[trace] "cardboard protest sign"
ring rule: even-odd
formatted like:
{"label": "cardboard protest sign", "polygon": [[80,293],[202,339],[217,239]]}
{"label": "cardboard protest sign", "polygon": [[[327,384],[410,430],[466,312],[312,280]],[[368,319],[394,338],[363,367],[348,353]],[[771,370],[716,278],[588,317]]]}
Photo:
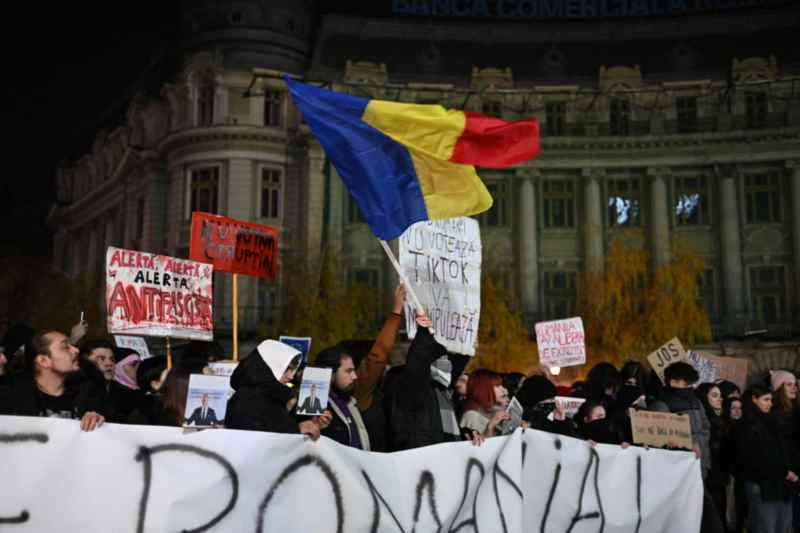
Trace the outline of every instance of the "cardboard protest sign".
{"label": "cardboard protest sign", "polygon": [[110,334],[159,336],[210,341],[213,337],[212,301],[213,266],[183,259],[109,247],[106,256],[106,288],[107,326]]}
{"label": "cardboard protest sign", "polygon": [[555,400],[557,408],[562,410],[567,418],[573,418],[583,403],[587,400],[583,398],[556,396]]}
{"label": "cardboard protest sign", "polygon": [[581,317],[574,317],[567,319],[536,323],[535,327],[540,363],[548,367],[566,367],[586,364],[586,355],[584,331]]}
{"label": "cardboard protest sign", "polygon": [[[432,329],[436,340],[450,352],[473,356],[475,352],[480,315],[480,289],[482,251],[479,225],[475,219],[461,217],[453,219],[419,222],[409,227],[399,239],[399,262],[408,281],[414,289],[433,324]],[[417,325],[411,303],[407,301],[405,313],[408,336],[411,340],[415,337]]]}
{"label": "cardboard protest sign", "polygon": [[667,447],[691,450],[693,447],[690,422],[688,415],[630,409],[634,443],[657,447]]}
{"label": "cardboard protest sign", "polygon": [[722,357],[693,351],[688,354],[688,360],[694,367],[700,375],[698,383],[710,382],[714,382],[718,380],[725,380],[733,382],[743,391],[747,388],[747,381],[750,361],[748,359],[731,357]]}
{"label": "cardboard protest sign", "polygon": [[[440,444],[393,453],[367,453],[322,437],[316,442],[301,435],[223,429],[186,433],[183,428],[106,424],[97,431],[83,433],[77,421],[30,417],[0,416],[0,425],[7,436],[0,465],[2,514],[15,520],[7,529],[16,533],[111,531],[231,533],[242,531],[281,532],[433,532],[437,531],[525,533],[530,532],[602,531],[606,533],[697,533],[702,516],[703,484],[699,463],[691,453],[606,445],[589,446],[582,440],[533,430],[517,431],[511,435],[491,438],[478,447],[465,442]],[[87,465],[96,465],[102,457],[102,472],[87,476]]]}
{"label": "cardboard protest sign", "polygon": [[302,363],[308,362],[308,356],[310,352],[311,341],[312,341],[311,337],[305,337],[283,336],[283,335],[279,337],[279,341],[292,347],[301,352]]}
{"label": "cardboard protest sign", "polygon": [[333,369],[327,368],[306,367],[303,372],[303,376],[298,397],[297,410],[297,414],[302,415],[321,415],[327,407],[329,396],[330,382]]}
{"label": "cardboard protest sign", "polygon": [[187,427],[212,427],[224,424],[227,403],[232,393],[229,384],[229,377],[211,376],[193,373],[190,377],[183,425]]}
{"label": "cardboard protest sign", "polygon": [[215,270],[246,275],[275,280],[278,272],[278,249],[279,230],[270,226],[255,224],[221,216],[200,212],[193,212],[191,226],[190,260],[213,264]]}
{"label": "cardboard protest sign", "polygon": [[656,373],[663,384],[664,382],[664,370],[671,364],[680,361],[687,361],[688,355],[684,349],[678,337],[672,339],[660,347],[654,352],[648,355],[648,360],[652,368]]}
{"label": "cardboard protest sign", "polygon": [[144,359],[150,358],[151,356],[145,337],[117,335],[114,336],[116,347],[133,349]]}

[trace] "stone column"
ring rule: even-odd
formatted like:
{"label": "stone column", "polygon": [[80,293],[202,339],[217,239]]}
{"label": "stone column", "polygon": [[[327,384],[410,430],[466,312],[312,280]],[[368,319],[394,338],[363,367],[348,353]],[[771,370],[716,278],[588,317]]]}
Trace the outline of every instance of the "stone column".
{"label": "stone column", "polygon": [[583,169],[583,175],[585,179],[584,190],[584,210],[586,219],[584,223],[585,259],[586,270],[598,273],[604,270],[604,253],[602,209],[603,204],[601,199],[600,180],[604,178],[606,172],[601,169]]}
{"label": "stone column", "polygon": [[305,225],[307,233],[305,241],[307,245],[306,253],[309,260],[317,260],[321,250],[325,195],[325,181],[324,168],[325,156],[321,147],[315,140],[308,144],[307,161],[307,187],[308,195],[305,213],[306,221]]}
{"label": "stone column", "polygon": [[538,285],[538,222],[536,208],[536,199],[534,181],[541,173],[537,170],[525,170],[520,173],[523,177],[520,188],[520,235],[521,239],[520,250],[520,273],[523,310],[526,315],[535,317],[539,310]]}
{"label": "stone column", "polygon": [[331,165],[329,183],[329,214],[327,238],[327,244],[330,252],[335,253],[337,257],[341,257],[343,245],[343,232],[346,214],[344,211],[346,190],[344,185],[335,167]]}
{"label": "stone column", "polygon": [[669,262],[671,253],[670,244],[668,199],[667,192],[667,180],[669,176],[669,169],[661,168],[650,168],[647,173],[651,178],[651,234],[654,265],[658,267]]}
{"label": "stone column", "polygon": [[[260,184],[256,178],[254,163],[248,159],[231,159],[228,164],[227,187],[220,187],[220,195],[219,199],[220,213],[238,220],[251,221],[255,220],[255,211],[257,203],[254,194]],[[257,316],[255,306],[256,278],[239,275],[238,283],[239,334],[256,328]],[[214,311],[221,310],[218,316],[225,317],[226,322],[232,326],[233,281],[231,275],[227,275],[223,309],[218,307]],[[222,195],[227,192],[227,201],[223,202]]]}
{"label": "stone column", "polygon": [[790,179],[791,185],[791,205],[788,212],[792,213],[792,230],[794,261],[793,265],[795,288],[795,296],[794,309],[800,309],[800,160],[788,161],[787,166],[791,173]]}
{"label": "stone column", "polygon": [[726,320],[730,326],[742,318],[744,310],[744,286],[743,269],[741,251],[740,216],[738,202],[736,171],[735,167],[717,167],[720,190],[720,215],[722,260],[725,297]]}

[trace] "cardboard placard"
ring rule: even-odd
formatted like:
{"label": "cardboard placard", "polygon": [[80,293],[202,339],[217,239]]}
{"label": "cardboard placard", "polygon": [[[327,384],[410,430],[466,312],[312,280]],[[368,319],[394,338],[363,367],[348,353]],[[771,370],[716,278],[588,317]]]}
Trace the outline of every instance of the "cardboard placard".
{"label": "cardboard placard", "polygon": [[634,443],[657,447],[666,447],[692,450],[693,446],[690,421],[688,414],[678,414],[630,409],[630,414]]}
{"label": "cardboard placard", "polygon": [[698,384],[706,382],[715,382],[719,380],[726,380],[735,383],[743,392],[746,388],[750,362],[748,359],[731,357],[723,357],[693,351],[689,353],[688,360],[700,374],[700,378]]}
{"label": "cardboard placard", "polygon": [[536,323],[535,327],[540,363],[548,367],[565,367],[583,365],[586,361],[586,355],[584,331],[581,317],[573,317],[567,319]]}
{"label": "cardboard placard", "polygon": [[191,225],[190,260],[213,264],[215,270],[275,280],[278,273],[278,246],[279,230],[273,227],[241,221],[226,217],[200,212],[193,212]]}
{"label": "cardboard placard", "polygon": [[649,355],[647,359],[651,366],[658,376],[660,380],[664,383],[664,370],[670,365],[676,362],[688,360],[688,355],[681,343],[679,339],[675,337],[660,347],[654,352]]}
{"label": "cardboard placard", "polygon": [[213,340],[213,289],[213,266],[184,259],[110,247],[106,255],[106,291],[107,327],[110,334],[141,335],[180,338],[209,341]]}

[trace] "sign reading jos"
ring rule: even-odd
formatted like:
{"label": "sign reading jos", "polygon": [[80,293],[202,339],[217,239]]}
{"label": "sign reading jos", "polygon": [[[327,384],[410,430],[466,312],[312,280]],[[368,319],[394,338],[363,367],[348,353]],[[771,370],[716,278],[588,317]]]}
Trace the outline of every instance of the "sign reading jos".
{"label": "sign reading jos", "polygon": [[536,323],[535,328],[540,363],[549,367],[565,367],[585,364],[586,360],[585,340],[582,320],[579,316],[568,319]]}
{"label": "sign reading jos", "polygon": [[212,297],[213,266],[183,259],[109,247],[106,256],[106,296],[108,332],[112,334],[141,335],[207,340],[213,340]]}
{"label": "sign reading jos", "polygon": [[191,227],[190,260],[213,264],[215,270],[265,278],[272,280],[276,279],[278,268],[278,230],[274,227],[249,223],[229,218],[201,212],[193,212]]}
{"label": "sign reading jos", "polygon": [[[399,239],[399,261],[406,277],[417,293],[433,324],[434,337],[451,352],[474,356],[480,313],[481,244],[479,224],[472,218],[460,217],[454,219],[420,222],[409,227]],[[414,338],[417,329],[413,311],[409,301],[406,311],[408,338]]]}
{"label": "sign reading jos", "polygon": [[660,379],[664,384],[664,370],[673,363],[680,361],[687,361],[688,355],[677,337],[670,340],[648,356],[649,363]]}

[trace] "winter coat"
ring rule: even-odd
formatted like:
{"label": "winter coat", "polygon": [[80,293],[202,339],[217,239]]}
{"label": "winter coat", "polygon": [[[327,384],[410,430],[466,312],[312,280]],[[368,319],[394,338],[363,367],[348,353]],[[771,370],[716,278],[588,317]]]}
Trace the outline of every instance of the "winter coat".
{"label": "winter coat", "polygon": [[766,501],[788,500],[792,492],[785,479],[790,469],[790,460],[782,439],[774,416],[757,412],[753,409],[734,426],[733,437],[735,442],[737,479],[758,484],[761,490],[761,499]]}
{"label": "winter coat", "polygon": [[662,394],[651,406],[651,411],[668,412],[675,414],[687,413],[689,417],[693,444],[699,447],[701,455],[701,464],[704,481],[712,467],[712,456],[710,444],[711,432],[711,427],[704,408],[692,389],[677,389],[667,388]]}
{"label": "winter coat", "polygon": [[228,402],[225,423],[225,428],[282,433],[299,433],[298,423],[287,410],[287,404],[292,397],[291,389],[277,380],[268,366],[258,354],[254,354],[241,361],[232,375],[230,382],[235,392]]}
{"label": "winter coat", "polygon": [[460,440],[460,436],[452,436],[444,432],[435,388],[444,388],[430,379],[430,367],[436,359],[446,354],[446,349],[436,341],[427,328],[420,327],[409,349],[406,366],[392,369],[387,377],[385,405],[387,412],[389,451],[396,451],[410,449],[451,441]]}

